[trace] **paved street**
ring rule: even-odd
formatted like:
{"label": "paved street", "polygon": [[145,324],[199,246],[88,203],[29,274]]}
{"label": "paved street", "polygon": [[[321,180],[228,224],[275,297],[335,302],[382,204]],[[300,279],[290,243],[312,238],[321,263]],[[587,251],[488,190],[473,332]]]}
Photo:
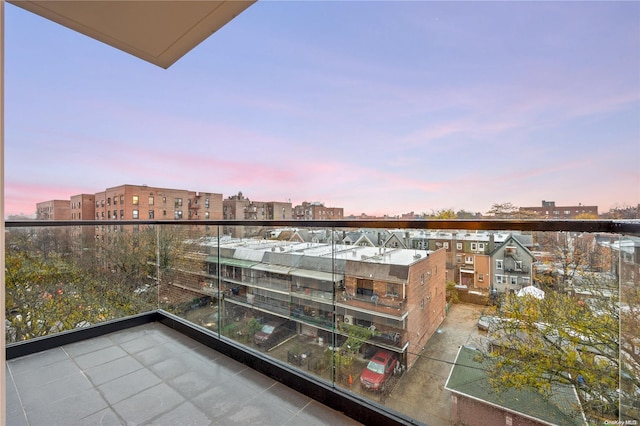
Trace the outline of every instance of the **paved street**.
{"label": "paved street", "polygon": [[454,304],[438,331],[433,336],[422,351],[418,360],[408,372],[404,374],[391,394],[386,398],[385,405],[393,409],[407,414],[419,421],[431,426],[450,426],[450,393],[443,389],[460,345],[479,346],[484,334],[478,330],[476,324],[479,317],[486,307],[469,304]]}

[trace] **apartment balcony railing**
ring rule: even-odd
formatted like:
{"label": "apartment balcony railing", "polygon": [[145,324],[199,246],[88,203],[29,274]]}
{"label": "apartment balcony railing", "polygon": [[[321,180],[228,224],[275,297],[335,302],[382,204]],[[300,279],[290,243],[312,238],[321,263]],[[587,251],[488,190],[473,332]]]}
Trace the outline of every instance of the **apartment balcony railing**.
{"label": "apartment balcony railing", "polygon": [[[446,291],[447,256],[443,249],[417,255],[420,250],[400,248],[380,257],[366,253],[377,248],[353,247],[346,251],[338,239],[339,231],[369,228],[413,230],[551,232],[605,234],[617,243],[607,245],[613,254],[609,262],[597,266],[618,276],[621,285],[637,285],[640,272],[636,263],[618,261],[623,257],[629,259],[629,243],[638,260],[640,221],[528,221],[496,220],[426,221],[400,220],[378,221],[179,221],[46,221],[6,222],[6,332],[8,359],[80,339],[93,337],[140,316],[166,324],[269,375],[364,423],[378,422],[404,424],[427,423],[434,412],[413,409],[402,396],[403,388],[426,386],[421,374],[425,367],[413,368],[416,364],[430,361],[420,353],[438,333],[451,308]],[[371,392],[359,387],[359,377],[376,350],[390,351],[400,366],[383,392]],[[285,227],[327,230],[328,241],[311,244],[267,239],[272,230]],[[367,273],[376,297],[345,292]],[[249,228],[259,239],[235,239],[224,235],[223,230]],[[267,344],[256,345],[254,338],[267,324],[275,324]],[[298,288],[288,271],[293,271],[311,281],[316,274],[318,283]],[[387,284],[406,288],[406,294],[387,298]],[[484,344],[480,334],[477,341],[451,341],[451,345]],[[453,361],[442,353],[439,368],[449,368]],[[301,367],[300,353],[313,358],[314,362]],[[362,251],[362,255],[343,257],[339,253]],[[313,265],[332,263],[334,272]],[[489,282],[474,291],[489,293]],[[448,399],[429,408],[450,405]],[[109,232],[110,225],[117,225],[119,232]],[[237,268],[232,274],[225,264]],[[426,389],[415,394],[430,395]],[[255,275],[258,269],[267,275]]]}

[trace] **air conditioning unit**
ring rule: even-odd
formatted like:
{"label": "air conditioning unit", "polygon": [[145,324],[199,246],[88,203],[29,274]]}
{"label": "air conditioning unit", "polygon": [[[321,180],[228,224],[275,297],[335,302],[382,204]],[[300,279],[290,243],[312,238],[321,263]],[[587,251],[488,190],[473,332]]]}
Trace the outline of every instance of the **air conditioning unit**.
{"label": "air conditioning unit", "polygon": [[354,319],[352,315],[344,315],[344,323],[352,325],[354,324]]}

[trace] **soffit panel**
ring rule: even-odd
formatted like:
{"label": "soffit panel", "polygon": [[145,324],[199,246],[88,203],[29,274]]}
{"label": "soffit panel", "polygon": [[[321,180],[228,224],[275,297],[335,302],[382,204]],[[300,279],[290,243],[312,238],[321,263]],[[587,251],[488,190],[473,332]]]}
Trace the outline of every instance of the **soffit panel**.
{"label": "soffit panel", "polygon": [[101,1],[72,0],[64,1],[50,0],[42,1],[20,0],[9,0],[10,3],[50,20],[164,68],[168,67],[255,2],[254,0],[190,1]]}

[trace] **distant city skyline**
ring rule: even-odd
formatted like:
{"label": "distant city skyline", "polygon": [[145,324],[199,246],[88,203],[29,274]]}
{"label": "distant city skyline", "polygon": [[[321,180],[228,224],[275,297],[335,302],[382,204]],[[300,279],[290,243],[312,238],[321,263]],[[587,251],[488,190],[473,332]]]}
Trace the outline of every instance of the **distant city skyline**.
{"label": "distant city skyline", "polygon": [[323,202],[327,207],[344,207],[344,215],[397,215],[449,209],[486,213],[494,203],[510,202],[520,207],[541,205],[542,200],[553,200],[559,205],[597,205],[602,214],[613,207],[640,204],[640,2],[280,2],[262,1],[253,5],[166,71],[9,4],[5,4],[5,215],[35,214],[36,203],[126,184],[216,192],[225,198],[240,192],[253,201]]}

